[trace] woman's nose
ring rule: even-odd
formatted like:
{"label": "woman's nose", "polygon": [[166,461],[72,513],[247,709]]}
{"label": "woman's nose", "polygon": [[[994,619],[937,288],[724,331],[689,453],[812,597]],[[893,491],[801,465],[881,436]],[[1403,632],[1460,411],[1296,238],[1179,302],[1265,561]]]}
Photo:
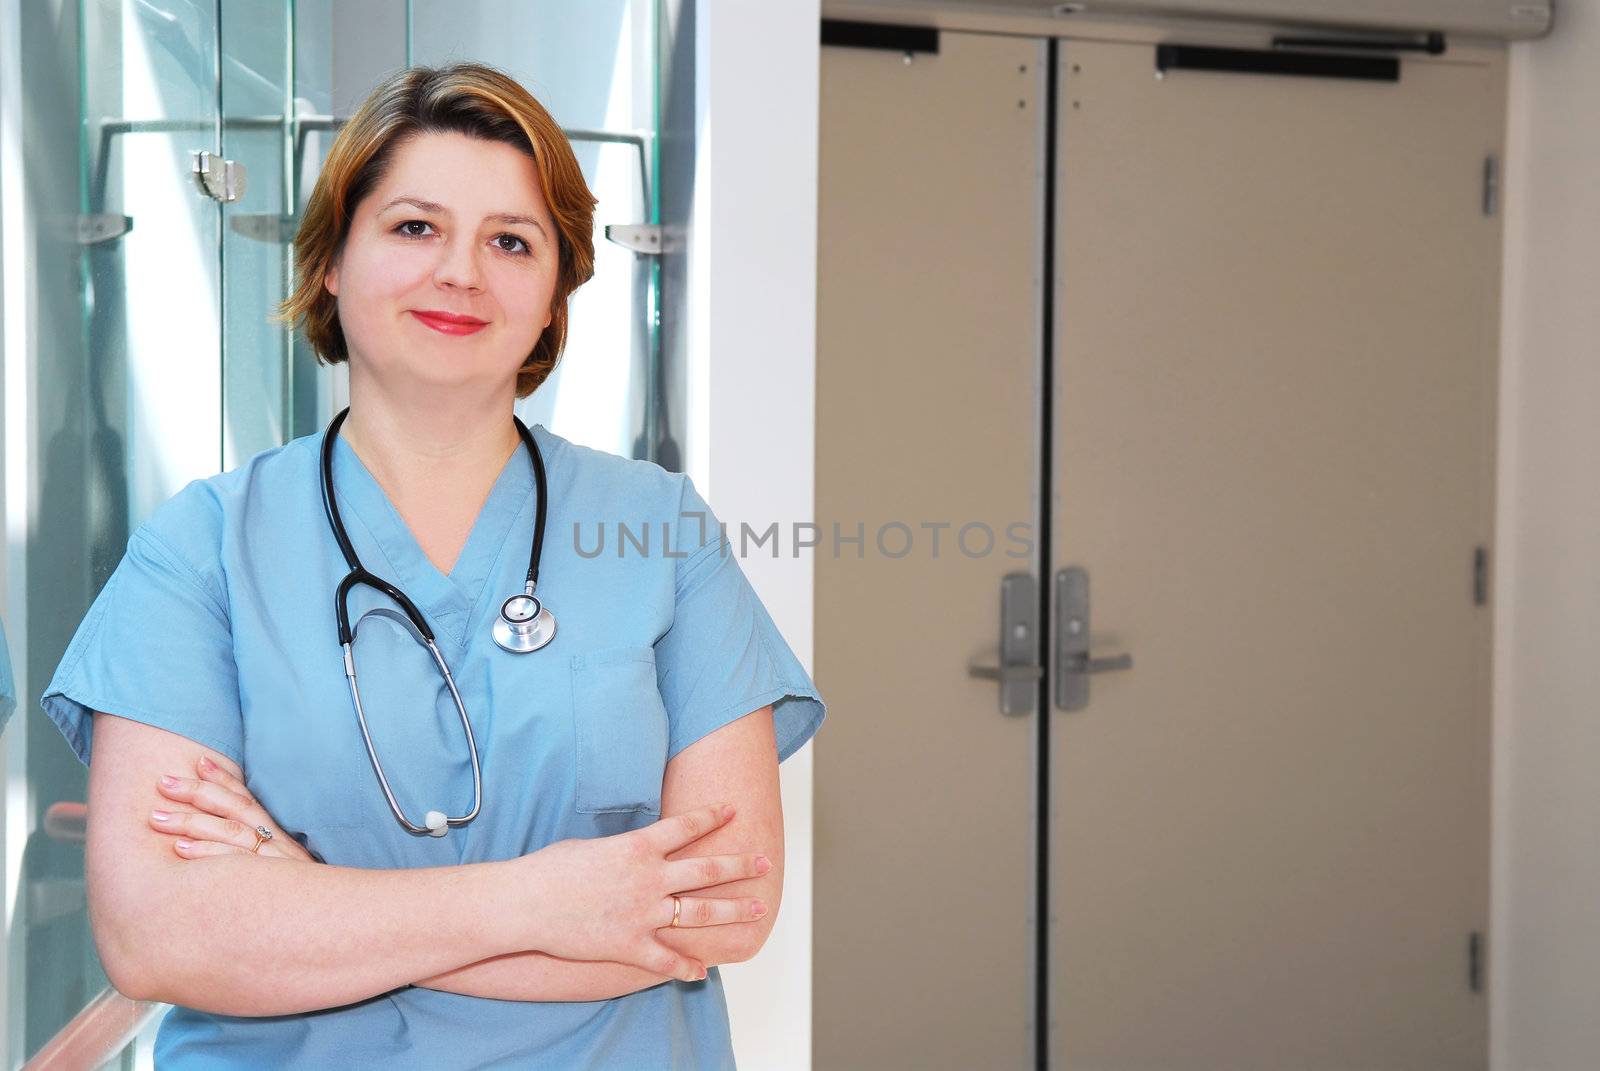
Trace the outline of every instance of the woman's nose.
{"label": "woman's nose", "polygon": [[442,245],[439,261],[434,272],[436,282],[463,288],[478,288],[481,284],[481,266],[478,261],[478,252],[470,241],[452,239]]}

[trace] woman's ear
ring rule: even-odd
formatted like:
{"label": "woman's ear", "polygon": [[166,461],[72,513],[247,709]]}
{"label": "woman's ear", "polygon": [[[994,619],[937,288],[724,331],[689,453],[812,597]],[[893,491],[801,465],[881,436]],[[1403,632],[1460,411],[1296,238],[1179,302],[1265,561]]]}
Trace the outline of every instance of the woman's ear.
{"label": "woman's ear", "polygon": [[338,272],[339,268],[337,260],[331,264],[325,273],[324,278],[324,286],[330,294],[336,297],[338,296]]}

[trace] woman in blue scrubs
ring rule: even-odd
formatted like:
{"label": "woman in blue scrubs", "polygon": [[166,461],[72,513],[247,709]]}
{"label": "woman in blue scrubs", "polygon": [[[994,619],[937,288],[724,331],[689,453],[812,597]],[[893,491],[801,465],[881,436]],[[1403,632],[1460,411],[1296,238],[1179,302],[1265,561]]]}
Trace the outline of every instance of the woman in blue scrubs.
{"label": "woman in blue scrubs", "polygon": [[[407,594],[427,622],[470,719],[482,777],[480,812],[436,837],[406,830],[380,787],[351,698],[336,627],[335,592],[348,570],[319,491],[323,431],[255,455],[234,470],[187,485],[141,524],[68,647],[41,703],[90,770],[89,883],[97,943],[112,980],[131,996],[174,1003],[157,1034],[159,1068],[301,1066],[634,1068],[734,1066],[718,963],[749,958],[769,931],[782,886],[782,829],[776,765],[815,735],[826,713],[817,690],[746,580],[708,504],[685,475],[572,443],[536,423],[530,430],[545,465],[547,519],[536,593],[559,622],[551,642],[529,653],[504,650],[490,636],[504,599],[524,589],[539,496],[534,468],[511,411],[549,375],[565,343],[568,296],[592,275],[592,198],[560,128],[518,83],[487,67],[409,68],[378,87],[336,138],[296,239],[298,289],[285,306],[324,361],[349,361],[350,410],[331,442],[334,499],[360,563]],[[475,791],[472,755],[453,696],[429,653],[392,617],[359,623],[353,651],[370,738],[403,815],[470,813]],[[364,584],[349,593],[349,621],[395,602]]]}

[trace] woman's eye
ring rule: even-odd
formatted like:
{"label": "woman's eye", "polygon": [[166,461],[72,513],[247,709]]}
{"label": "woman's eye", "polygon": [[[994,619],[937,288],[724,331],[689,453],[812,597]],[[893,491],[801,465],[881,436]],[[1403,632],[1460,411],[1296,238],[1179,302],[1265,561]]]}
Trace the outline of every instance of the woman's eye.
{"label": "woman's eye", "polygon": [[[518,236],[510,233],[503,233],[494,239],[501,251],[515,255],[531,255],[531,248],[525,240]],[[427,237],[425,233],[409,230],[413,227],[431,228],[432,224],[422,220],[407,220],[397,225],[395,229],[405,237],[410,238]],[[508,240],[515,245],[509,246],[503,244]]]}
{"label": "woman's eye", "polygon": [[500,235],[496,239],[496,243],[501,242],[507,239],[520,244],[521,249],[507,248],[501,245],[502,250],[509,253],[524,254],[531,252],[527,242],[518,236],[508,233]]}

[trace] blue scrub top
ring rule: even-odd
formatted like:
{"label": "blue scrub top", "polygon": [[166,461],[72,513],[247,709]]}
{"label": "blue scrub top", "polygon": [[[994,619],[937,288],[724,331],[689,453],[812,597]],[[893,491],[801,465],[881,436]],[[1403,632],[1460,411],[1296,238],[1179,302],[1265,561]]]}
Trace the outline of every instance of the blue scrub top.
{"label": "blue scrub top", "polygon": [[[319,487],[321,432],[257,454],[234,470],[188,484],[131,535],[124,557],[88,611],[40,702],[83,762],[91,761],[92,710],[101,710],[182,734],[239,762],[251,790],[280,824],[331,864],[377,868],[434,866],[515,858],[562,839],[608,836],[658,821],[665,764],[682,749],[729,722],[772,703],[779,762],[812,738],[825,718],[824,701],[751,587],[715,516],[687,476],[570,442],[536,423],[531,429],[545,459],[550,497],[537,592],[558,620],[553,642],[535,652],[513,655],[494,644],[490,631],[503,599],[523,589],[535,515],[535,482],[525,448],[509,457],[448,576],[429,561],[373,476],[342,438],[335,441],[334,484],[345,526],[364,567],[403,589],[430,624],[466,707],[480,753],[484,802],[478,818],[440,838],[411,835],[399,826],[380,790],[355,716],[337,636],[333,594],[348,568],[326,522]],[[700,983],[669,980],[628,995],[601,1001],[504,1001],[407,986],[348,1006],[274,1017],[234,1017],[174,1007],[161,1022],[154,1056],[162,1068],[297,1066],[646,1068],[734,1066],[721,975],[714,965]],[[400,806],[414,823],[431,807],[462,816],[472,807],[471,764],[459,714],[427,651],[375,616],[357,630],[357,673],[373,741]],[[350,619],[391,600],[360,585],[350,597]]]}

